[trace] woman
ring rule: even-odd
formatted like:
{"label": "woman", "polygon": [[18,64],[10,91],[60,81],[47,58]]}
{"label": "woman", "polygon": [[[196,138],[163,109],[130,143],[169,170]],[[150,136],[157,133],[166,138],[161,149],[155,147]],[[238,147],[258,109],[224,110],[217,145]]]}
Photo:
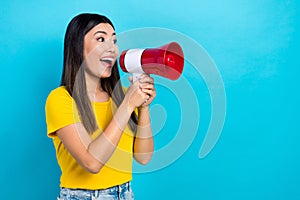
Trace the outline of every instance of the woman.
{"label": "woman", "polygon": [[45,108],[46,112],[47,134],[53,141],[56,151],[57,160],[62,172],[60,182],[61,189],[58,199],[133,199],[133,194],[130,187],[130,182],[132,178],[132,158],[142,164],[146,164],[151,160],[153,149],[153,140],[148,107],[156,95],[153,79],[146,74],[142,75],[139,80],[132,83],[125,93],[121,85],[119,73],[116,61],[118,54],[117,40],[113,25],[107,17],[96,14],[80,14],[72,19],[67,28],[64,41],[64,65],[61,86],[51,91],[47,99]]}

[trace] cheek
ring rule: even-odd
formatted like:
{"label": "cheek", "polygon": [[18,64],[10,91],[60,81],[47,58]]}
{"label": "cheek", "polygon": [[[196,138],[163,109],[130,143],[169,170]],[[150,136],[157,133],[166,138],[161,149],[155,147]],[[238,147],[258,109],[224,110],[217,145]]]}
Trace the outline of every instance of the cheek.
{"label": "cheek", "polygon": [[93,51],[94,50],[88,47],[85,47],[83,50],[83,59],[85,59],[92,56],[94,54],[96,53]]}
{"label": "cheek", "polygon": [[117,58],[119,55],[119,49],[117,45],[115,47],[115,51]]}
{"label": "cheek", "polygon": [[83,58],[85,59],[91,55],[89,54],[93,54],[94,52],[95,46],[96,48],[95,43],[93,43],[90,39],[86,38],[84,39],[83,48]]}

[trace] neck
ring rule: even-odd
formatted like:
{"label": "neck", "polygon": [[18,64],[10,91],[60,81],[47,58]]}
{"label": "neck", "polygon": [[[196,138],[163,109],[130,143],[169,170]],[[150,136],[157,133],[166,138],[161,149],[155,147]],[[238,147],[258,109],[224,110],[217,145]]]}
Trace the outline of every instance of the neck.
{"label": "neck", "polygon": [[101,79],[97,77],[91,76],[89,74],[85,73],[86,84],[87,92],[88,95],[91,100],[95,99],[95,96],[98,91],[103,91],[102,87],[101,89],[101,84],[100,84]]}
{"label": "neck", "polygon": [[109,97],[109,95],[105,92],[101,86],[101,79],[97,77],[91,76],[87,74],[85,74],[86,79],[87,93],[90,100],[94,102],[104,102],[108,101]]}

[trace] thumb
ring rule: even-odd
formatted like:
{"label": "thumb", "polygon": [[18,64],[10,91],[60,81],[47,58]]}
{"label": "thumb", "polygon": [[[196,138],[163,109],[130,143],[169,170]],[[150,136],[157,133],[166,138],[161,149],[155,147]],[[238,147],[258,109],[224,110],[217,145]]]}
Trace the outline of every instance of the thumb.
{"label": "thumb", "polygon": [[133,76],[129,76],[129,78],[128,78],[131,84],[133,83]]}

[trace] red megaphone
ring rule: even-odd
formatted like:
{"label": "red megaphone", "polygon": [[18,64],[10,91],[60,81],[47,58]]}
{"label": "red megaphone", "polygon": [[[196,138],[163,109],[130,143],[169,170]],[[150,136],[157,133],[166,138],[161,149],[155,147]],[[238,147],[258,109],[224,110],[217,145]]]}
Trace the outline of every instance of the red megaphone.
{"label": "red megaphone", "polygon": [[121,69],[125,72],[129,73],[133,73],[134,80],[136,80],[140,74],[145,73],[150,74],[154,74],[162,76],[169,79],[174,80],[178,79],[182,73],[184,65],[184,55],[182,49],[179,44],[175,42],[172,42],[157,48],[135,49],[131,49],[123,51],[120,56],[119,62]]}

